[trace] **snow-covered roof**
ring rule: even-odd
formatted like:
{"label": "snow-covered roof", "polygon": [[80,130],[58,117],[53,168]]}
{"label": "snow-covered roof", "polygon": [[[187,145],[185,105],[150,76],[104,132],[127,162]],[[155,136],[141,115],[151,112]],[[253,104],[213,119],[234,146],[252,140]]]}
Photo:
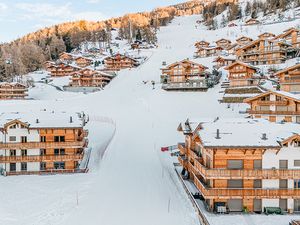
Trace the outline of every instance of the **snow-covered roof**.
{"label": "snow-covered roof", "polygon": [[[203,146],[208,147],[230,147],[234,148],[238,147],[245,148],[249,147],[268,148],[280,148],[283,141],[295,135],[300,133],[300,125],[291,123],[282,124],[269,122],[268,120],[260,119],[245,119],[231,118],[229,119],[223,119],[189,120],[195,122],[189,122],[191,128],[193,132],[198,134],[202,142]],[[267,138],[262,138],[264,134]],[[184,123],[180,126],[185,126]]]}
{"label": "snow-covered roof", "polygon": [[28,125],[30,129],[39,128],[79,128],[83,127],[83,121],[79,116],[77,113],[58,112],[54,111],[50,112],[46,111],[42,111],[38,112],[27,112],[25,113],[21,112],[1,113],[0,116],[0,128],[4,128],[6,124],[11,122],[14,121],[19,121]]}
{"label": "snow-covered roof", "polygon": [[292,99],[296,101],[300,101],[300,95],[298,94],[294,94],[289,92],[283,91],[269,90],[271,91],[264,92],[266,93],[259,94],[255,96],[248,99],[245,99],[245,102],[251,102],[251,101],[263,96],[267,95],[272,94],[272,93],[276,95],[276,94],[278,95]]}

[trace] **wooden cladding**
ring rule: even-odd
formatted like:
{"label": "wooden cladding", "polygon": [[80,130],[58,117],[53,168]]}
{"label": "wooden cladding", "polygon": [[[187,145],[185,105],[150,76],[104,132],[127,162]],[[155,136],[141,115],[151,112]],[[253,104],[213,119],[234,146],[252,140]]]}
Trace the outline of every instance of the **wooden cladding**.
{"label": "wooden cladding", "polygon": [[25,162],[46,162],[61,161],[65,161],[63,162],[69,161],[73,162],[74,161],[78,161],[83,159],[83,154],[76,154],[74,155],[48,155],[30,156],[0,156],[0,163],[6,163]]}
{"label": "wooden cladding", "polygon": [[0,148],[3,149],[35,149],[58,148],[82,148],[87,146],[88,142],[85,138],[83,141],[79,141],[61,142],[36,142],[16,143],[1,143],[0,141]]}
{"label": "wooden cladding", "polygon": [[300,170],[294,169],[243,169],[239,170],[217,169],[209,169],[203,165],[201,164],[201,160],[195,160],[194,162],[195,174],[203,176],[203,178],[208,179],[300,179]]}
{"label": "wooden cladding", "polygon": [[270,199],[289,198],[299,198],[300,196],[300,189],[273,189],[251,188],[210,188],[205,186],[195,174],[193,174],[194,176],[194,182],[196,186],[202,194],[205,199],[241,199],[245,198],[250,199],[257,199],[266,198]]}

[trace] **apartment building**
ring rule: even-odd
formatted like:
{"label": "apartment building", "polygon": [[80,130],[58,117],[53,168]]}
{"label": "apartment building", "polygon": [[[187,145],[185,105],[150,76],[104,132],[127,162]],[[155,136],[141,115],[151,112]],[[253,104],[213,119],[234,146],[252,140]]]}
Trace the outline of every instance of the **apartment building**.
{"label": "apartment building", "polygon": [[25,84],[24,85],[20,83],[16,82],[0,82],[0,100],[11,100],[22,99],[26,99],[24,98],[29,95],[27,93],[28,89]]}
{"label": "apartment building", "polygon": [[213,120],[199,121],[187,121],[180,124],[177,130],[184,135],[185,142],[178,145],[180,152],[178,159],[182,167],[182,175],[184,179],[189,179],[194,185],[204,199],[204,201],[210,211],[219,211],[220,207],[225,208],[229,212],[239,212],[243,211],[256,212],[262,212],[265,207],[280,207],[283,211],[294,212],[300,212],[300,128],[298,124],[290,123],[283,124],[273,123],[263,119],[221,119],[217,118]]}
{"label": "apartment building", "polygon": [[300,64],[296,64],[296,65],[283,69],[279,71],[274,74],[277,78],[278,76],[280,86],[280,90],[288,92],[299,93],[300,91]]}
{"label": "apartment building", "polygon": [[88,131],[84,129],[86,118],[84,114],[71,114],[63,112],[48,112],[44,111],[35,113],[0,113],[0,170],[2,174],[7,176],[12,175],[46,174],[59,173],[68,173],[85,172],[86,168],[80,169],[80,163],[84,157],[85,149],[89,143],[87,137]]}

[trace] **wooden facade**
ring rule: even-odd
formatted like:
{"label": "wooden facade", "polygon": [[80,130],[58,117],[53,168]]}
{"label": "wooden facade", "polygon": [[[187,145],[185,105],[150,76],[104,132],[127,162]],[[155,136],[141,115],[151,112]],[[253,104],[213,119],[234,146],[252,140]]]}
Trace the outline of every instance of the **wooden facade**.
{"label": "wooden facade", "polygon": [[49,66],[48,69],[52,77],[59,77],[66,76],[70,76],[75,72],[81,69],[80,67],[75,67],[75,66],[63,63],[57,63],[59,64],[54,64]]}
{"label": "wooden facade", "polygon": [[229,73],[228,78],[230,83],[230,87],[253,86],[254,86],[258,85],[259,81],[258,76],[257,78],[256,74],[259,70],[257,68],[242,62],[238,61],[237,61],[226,67],[225,66],[225,70],[228,70]]}
{"label": "wooden facade", "polygon": [[195,53],[195,57],[197,58],[201,58],[208,57],[217,56],[221,55],[221,54],[224,49],[224,48],[217,46],[213,47],[201,47],[197,48],[197,49]]}
{"label": "wooden facade", "polygon": [[72,75],[70,86],[75,87],[103,87],[107,85],[111,80],[111,76],[101,71],[97,71],[90,69],[82,69],[82,70],[75,72]]}
{"label": "wooden facade", "polygon": [[72,54],[65,52],[61,53],[59,56],[59,60],[61,60],[63,62],[70,62],[74,60],[74,56]]}
{"label": "wooden facade", "polygon": [[230,47],[231,45],[231,41],[227,39],[221,38],[223,39],[220,39],[216,41],[216,45],[219,47],[223,47],[221,48],[226,49]]}
{"label": "wooden facade", "polygon": [[298,49],[300,48],[300,30],[296,28],[290,28],[286,30],[281,34],[280,34],[275,37],[274,36],[274,40],[280,41],[284,40],[287,43],[291,45],[292,45],[293,48]]}
{"label": "wooden facade", "polygon": [[255,25],[261,24],[260,23],[260,21],[256,19],[252,18],[250,19],[248,19],[245,23],[246,26]]}
{"label": "wooden facade", "polygon": [[295,65],[279,71],[274,74],[275,76],[279,78],[280,90],[288,92],[296,92],[296,93],[300,92],[300,64],[297,64]]}
{"label": "wooden facade", "polygon": [[[84,150],[88,145],[88,131],[84,129],[83,125],[76,124],[72,125],[72,120],[76,118],[71,117],[68,125],[65,126],[64,123],[57,124],[52,127],[48,125],[45,127],[39,124],[43,124],[43,119],[41,122],[31,123],[21,119],[15,119],[8,122],[1,128],[0,128],[3,133],[7,135],[7,140],[0,141],[0,166],[1,172],[5,175],[24,175],[37,174],[66,173],[85,172],[85,169],[80,169],[79,166],[84,156]],[[57,123],[54,119],[52,123]],[[49,120],[49,117],[45,119]]]}
{"label": "wooden facade", "polygon": [[224,67],[224,66],[228,66],[235,62],[237,60],[233,57],[229,57],[219,56],[213,61],[215,63],[217,68]]}
{"label": "wooden facade", "polygon": [[[292,139],[295,140],[292,136],[279,143],[274,142],[266,146],[258,144],[249,145],[245,143],[244,146],[240,141],[232,139],[232,143],[228,143],[224,136],[231,135],[229,131],[234,132],[236,125],[229,127],[225,134],[218,130],[210,137],[203,133],[202,122],[197,127],[188,121],[179,125],[178,130],[185,135],[185,143],[180,143],[178,146],[180,153],[178,159],[183,169],[182,173],[185,179],[190,179],[194,184],[207,205],[209,210],[217,212],[219,206],[224,207],[230,212],[240,212],[246,209],[248,212],[262,212],[265,206],[280,206],[280,199],[284,199],[285,203],[300,200],[300,189],[288,187],[287,182],[300,179],[300,169],[281,168],[280,160],[278,161],[279,167],[275,168],[266,168],[265,161],[268,156],[277,155],[279,151],[284,151],[281,146],[294,146]],[[220,139],[219,144],[210,144],[214,138]],[[276,184],[274,187],[269,187],[274,180]],[[250,134],[254,129],[245,130]],[[267,137],[265,139],[259,139],[267,143]],[[235,141],[241,143],[238,146]],[[282,210],[287,211],[287,208]]]}
{"label": "wooden facade", "polygon": [[9,100],[20,99],[24,99],[24,98],[29,95],[27,94],[28,88],[24,85],[19,83],[13,82],[12,83],[6,82],[0,82],[0,100]]}
{"label": "wooden facade", "polygon": [[105,69],[108,71],[119,71],[123,69],[132,68],[136,67],[139,65],[138,61],[134,59],[124,55],[118,54],[115,55],[110,57],[108,57],[104,60],[105,62]]}
{"label": "wooden facade", "polygon": [[196,42],[195,45],[196,48],[207,47],[211,46],[210,45],[210,43],[206,41],[198,41],[200,42]]}
{"label": "wooden facade", "polygon": [[267,119],[271,122],[291,122],[300,123],[300,98],[297,96],[286,92],[280,91],[269,91],[254,97],[250,98],[244,100],[244,102],[250,104],[250,109],[246,111],[254,118],[263,118]]}
{"label": "wooden facade", "polygon": [[243,36],[241,37],[237,39],[236,38],[236,43],[240,45],[241,46],[247,45],[248,44],[253,41],[253,39],[245,36]]}
{"label": "wooden facade", "polygon": [[276,35],[272,33],[266,32],[264,33],[263,33],[259,35],[258,36],[259,39],[271,39],[275,37]]}
{"label": "wooden facade", "polygon": [[243,47],[237,50],[236,54],[238,59],[238,60],[255,65],[274,64],[284,63],[287,59],[287,54],[289,46],[288,44],[282,41],[279,41],[267,39],[258,39]]}
{"label": "wooden facade", "polygon": [[93,60],[85,57],[80,56],[82,57],[77,57],[75,60],[76,65],[79,67],[83,68],[89,66],[93,64]]}

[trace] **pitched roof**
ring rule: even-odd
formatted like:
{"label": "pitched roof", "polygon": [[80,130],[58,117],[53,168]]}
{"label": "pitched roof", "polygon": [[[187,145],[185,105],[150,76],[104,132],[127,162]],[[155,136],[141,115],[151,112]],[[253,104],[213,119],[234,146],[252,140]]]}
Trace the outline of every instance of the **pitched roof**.
{"label": "pitched roof", "polygon": [[230,65],[229,65],[223,69],[228,70],[232,67],[238,64],[242,65],[246,67],[251,68],[255,70],[256,70],[260,69],[249,64],[239,61],[236,61]]}
{"label": "pitched roof", "polygon": [[284,73],[290,70],[292,70],[300,68],[300,64],[296,64],[296,65],[286,68],[275,73],[274,75],[277,76],[282,73]]}
{"label": "pitched roof", "polygon": [[166,66],[165,68],[169,68],[177,65],[183,65],[185,63],[191,64],[201,67],[205,69],[208,69],[208,67],[206,67],[203,65],[192,61],[187,59],[184,59],[184,60],[177,62],[175,62],[171,64]]}
{"label": "pitched roof", "polygon": [[244,102],[247,103],[262,97],[265,96],[272,94],[279,95],[279,96],[288,98],[298,102],[300,102],[300,95],[293,94],[288,92],[282,91],[276,91],[270,90],[268,91],[253,97],[245,99]]}

